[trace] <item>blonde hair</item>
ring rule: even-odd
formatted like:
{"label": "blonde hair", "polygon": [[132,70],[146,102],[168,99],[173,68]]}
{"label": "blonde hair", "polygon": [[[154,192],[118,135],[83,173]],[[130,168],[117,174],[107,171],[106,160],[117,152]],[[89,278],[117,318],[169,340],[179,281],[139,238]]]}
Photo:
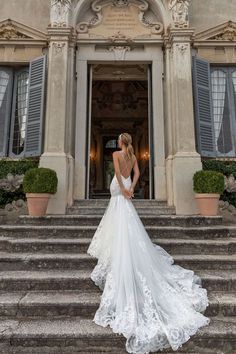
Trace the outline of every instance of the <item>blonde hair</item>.
{"label": "blonde hair", "polygon": [[129,159],[133,159],[134,155],[134,150],[132,144],[132,138],[130,134],[127,133],[123,133],[119,135],[119,137],[124,145],[126,146],[127,150],[127,154]]}

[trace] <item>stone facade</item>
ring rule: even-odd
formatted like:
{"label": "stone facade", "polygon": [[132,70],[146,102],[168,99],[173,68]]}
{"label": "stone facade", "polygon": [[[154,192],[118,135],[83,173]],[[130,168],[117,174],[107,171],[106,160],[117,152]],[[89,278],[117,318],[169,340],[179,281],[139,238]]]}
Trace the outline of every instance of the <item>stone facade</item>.
{"label": "stone facade", "polygon": [[192,55],[196,54],[201,58],[215,64],[235,65],[236,59],[236,8],[232,1],[208,0],[123,0],[110,1],[70,0],[25,0],[9,1],[0,0],[1,9],[0,20],[0,65],[25,64],[45,53],[48,59],[46,108],[44,119],[44,143],[39,165],[56,169],[59,179],[58,192],[51,198],[47,213],[63,214],[75,199],[83,199],[88,181],[86,170],[87,135],[88,103],[89,95],[86,89],[89,79],[89,65],[100,64],[105,66],[112,63],[126,65],[134,63],[138,65],[151,65],[152,69],[151,75],[153,142],[152,158],[153,180],[153,195],[154,199],[167,201],[168,205],[176,207],[176,214],[193,214],[197,212],[192,188],[192,177],[194,172],[201,168],[201,154],[196,149],[196,136],[192,82]]}

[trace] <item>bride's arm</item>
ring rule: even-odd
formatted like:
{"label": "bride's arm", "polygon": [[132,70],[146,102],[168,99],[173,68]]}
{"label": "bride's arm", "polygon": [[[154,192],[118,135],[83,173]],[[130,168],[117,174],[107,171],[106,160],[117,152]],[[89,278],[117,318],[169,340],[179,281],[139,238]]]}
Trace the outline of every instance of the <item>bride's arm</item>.
{"label": "bride's arm", "polygon": [[115,172],[117,179],[118,182],[121,190],[124,190],[125,188],[122,181],[121,176],[119,164],[117,152],[115,152],[117,151],[113,152],[112,157],[113,155],[113,161]]}
{"label": "bride's arm", "polygon": [[133,169],[134,169],[134,174],[131,186],[132,191],[134,191],[134,189],[139,178],[140,174],[140,172],[139,167],[137,162],[137,158],[135,156],[135,161]]}

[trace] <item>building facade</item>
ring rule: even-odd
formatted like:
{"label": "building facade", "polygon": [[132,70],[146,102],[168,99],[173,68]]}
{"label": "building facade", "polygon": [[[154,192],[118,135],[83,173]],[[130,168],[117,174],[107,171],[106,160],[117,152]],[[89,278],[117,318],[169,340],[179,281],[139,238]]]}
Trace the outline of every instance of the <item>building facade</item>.
{"label": "building facade", "polygon": [[67,207],[76,199],[108,197],[109,184],[113,174],[111,152],[117,149],[117,138],[120,133],[126,131],[132,135],[135,152],[138,158],[141,175],[137,190],[137,197],[156,199],[176,207],[176,214],[192,214],[197,213],[192,186],[192,178],[195,171],[202,168],[201,157],[232,159],[236,158],[236,4],[230,0],[124,0],[23,0],[13,1],[0,0],[1,7],[0,30],[0,156],[6,158],[39,157],[40,166],[53,168],[58,174],[59,183],[57,192],[50,201],[47,213],[65,213]]}

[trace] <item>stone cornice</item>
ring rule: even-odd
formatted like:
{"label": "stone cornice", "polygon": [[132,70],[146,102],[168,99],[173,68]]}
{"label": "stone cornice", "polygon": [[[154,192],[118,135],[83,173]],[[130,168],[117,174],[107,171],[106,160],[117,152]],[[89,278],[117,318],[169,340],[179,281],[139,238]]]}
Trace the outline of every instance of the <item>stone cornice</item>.
{"label": "stone cornice", "polygon": [[28,46],[41,47],[47,44],[47,34],[36,29],[25,25],[19,22],[9,19],[7,19],[0,22],[0,44],[4,46]]}
{"label": "stone cornice", "polygon": [[193,28],[176,28],[170,27],[167,29],[167,33],[163,36],[164,38],[164,45],[167,47],[171,47],[173,43],[192,43],[192,40],[194,35],[195,29]]}
{"label": "stone cornice", "polygon": [[228,21],[221,24],[195,34],[193,39],[194,47],[235,47],[236,45],[236,22],[230,21]]}
{"label": "stone cornice", "polygon": [[72,42],[76,42],[76,35],[75,31],[73,27],[54,27],[48,26],[47,31],[48,29],[48,41],[54,41],[52,42],[59,41],[63,41],[67,42],[68,41]]}

